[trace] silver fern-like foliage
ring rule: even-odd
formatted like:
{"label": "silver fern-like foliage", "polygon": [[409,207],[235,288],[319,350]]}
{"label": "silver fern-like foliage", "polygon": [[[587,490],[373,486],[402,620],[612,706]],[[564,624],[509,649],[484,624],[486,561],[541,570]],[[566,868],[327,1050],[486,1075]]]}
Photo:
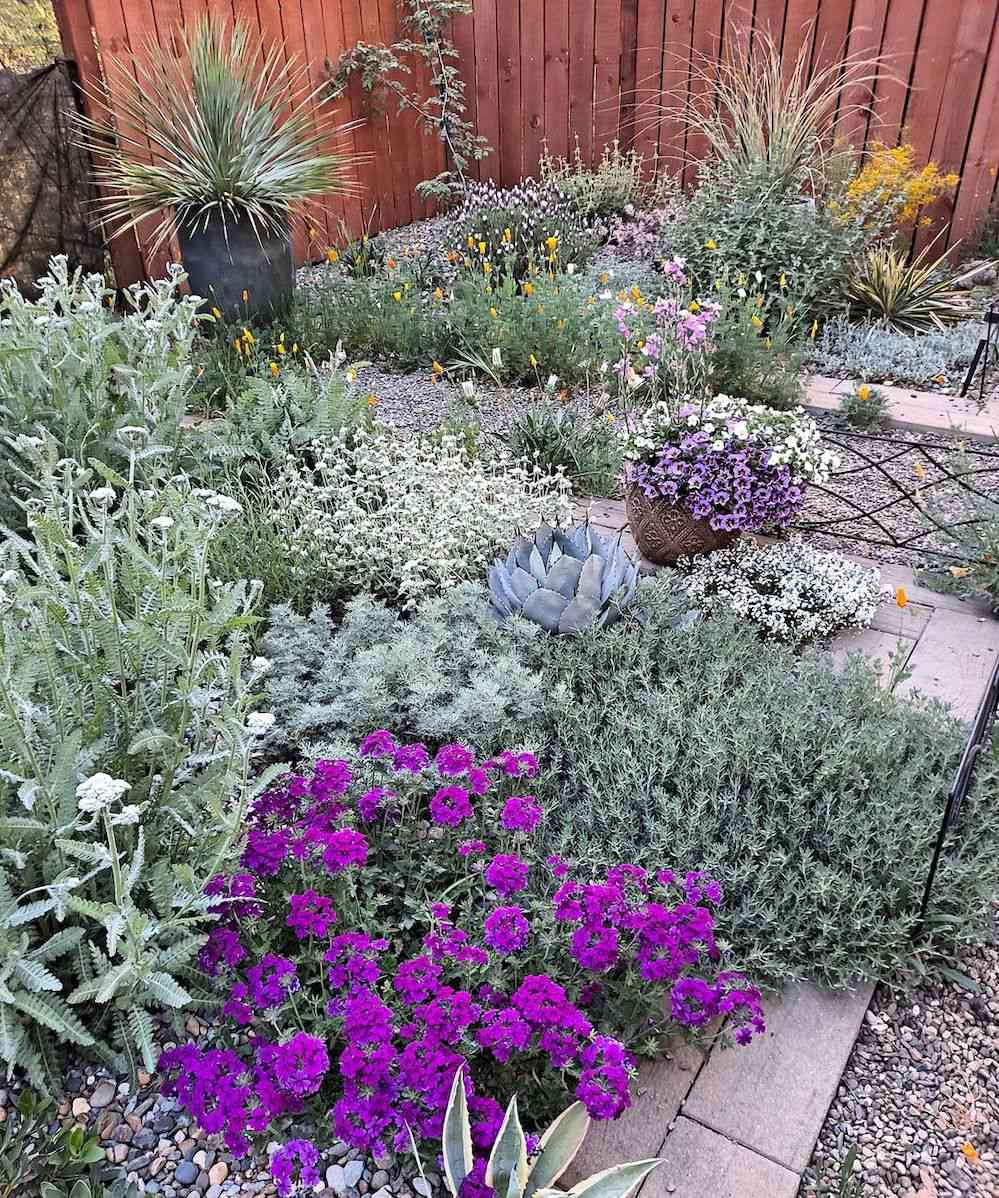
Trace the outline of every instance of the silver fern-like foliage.
{"label": "silver fern-like foliage", "polygon": [[514,542],[504,562],[499,560],[487,571],[493,610],[500,621],[517,614],[541,626],[548,632],[561,635],[579,633],[591,627],[605,627],[615,623],[634,600],[638,579],[638,566],[621,547],[620,538],[605,538],[585,524],[562,531],[543,524],[531,538],[521,535]]}

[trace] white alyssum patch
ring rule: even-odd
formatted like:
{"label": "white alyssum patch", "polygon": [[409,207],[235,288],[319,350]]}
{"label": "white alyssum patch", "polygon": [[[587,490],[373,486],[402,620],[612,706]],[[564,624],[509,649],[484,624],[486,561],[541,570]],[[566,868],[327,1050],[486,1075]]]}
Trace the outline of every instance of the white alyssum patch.
{"label": "white alyssum patch", "polygon": [[301,457],[289,458],[275,482],[274,518],[278,520],[292,560],[300,563],[303,573],[316,574],[315,564],[335,587],[398,597],[409,608],[425,596],[458,582],[483,577],[488,566],[518,531],[537,528],[541,522],[564,523],[571,514],[568,481],[561,475],[549,475],[534,465],[502,455],[495,459],[470,458],[455,436],[443,436],[438,443],[393,436],[382,430],[372,431],[343,431],[309,447],[314,467],[306,468]]}
{"label": "white alyssum patch", "polygon": [[891,595],[881,580],[880,571],[854,563],[839,554],[815,548],[796,537],[786,541],[765,547],[744,538],[729,548],[699,559],[685,583],[692,602],[707,613],[724,608],[755,624],[765,638],[797,647],[816,639],[825,639],[841,629],[869,627],[879,606]]}

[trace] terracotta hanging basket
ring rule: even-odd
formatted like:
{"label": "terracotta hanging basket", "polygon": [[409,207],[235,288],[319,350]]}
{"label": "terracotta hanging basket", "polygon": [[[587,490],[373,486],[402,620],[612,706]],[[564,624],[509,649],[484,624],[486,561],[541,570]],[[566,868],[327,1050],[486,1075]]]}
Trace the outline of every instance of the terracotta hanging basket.
{"label": "terracotta hanging basket", "polygon": [[727,547],[736,541],[740,534],[736,532],[714,530],[707,520],[696,519],[688,510],[660,496],[649,497],[636,484],[629,484],[626,489],[626,505],[628,518],[632,533],[643,557],[655,565],[673,565],[680,556],[695,556],[712,552]]}

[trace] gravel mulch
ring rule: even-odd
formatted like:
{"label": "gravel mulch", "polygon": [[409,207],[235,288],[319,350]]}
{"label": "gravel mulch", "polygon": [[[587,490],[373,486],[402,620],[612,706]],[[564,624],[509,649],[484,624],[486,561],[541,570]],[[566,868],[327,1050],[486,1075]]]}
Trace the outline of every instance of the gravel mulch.
{"label": "gravel mulch", "polygon": [[870,1008],[799,1191],[799,1198],[840,1194],[838,1183],[843,1163],[852,1147],[857,1150],[849,1198],[995,1198],[999,1193],[999,944],[968,954],[961,967],[979,988],[974,993],[954,983],[928,982],[906,996],[879,989]]}
{"label": "gravel mulch", "polygon": [[[806,535],[823,547],[861,553],[882,563],[904,564],[916,568],[949,564],[949,560],[920,550],[925,549],[952,549],[943,533],[935,532],[912,498],[920,491],[934,519],[944,522],[970,518],[967,503],[959,484],[946,480],[946,471],[976,471],[972,484],[983,493],[999,499],[999,446],[941,434],[891,430],[858,437],[832,415],[816,418],[842,462],[824,489],[810,487],[800,524],[836,519],[835,536],[811,529]],[[892,540],[903,541],[914,538],[914,544],[907,547],[872,543]],[[864,457],[874,459],[873,465],[865,462]]]}
{"label": "gravel mulch", "polygon": [[[107,1159],[141,1193],[169,1198],[268,1198],[276,1193],[266,1154],[235,1159],[223,1147],[220,1136],[204,1133],[174,1099],[159,1092],[158,1080],[140,1070],[136,1089],[97,1066],[70,1070],[47,1132],[54,1135],[61,1126],[84,1125],[89,1135],[98,1134]],[[329,1132],[294,1123],[282,1132],[282,1138],[313,1138],[320,1153],[320,1171],[326,1187],[317,1192],[319,1198],[431,1198],[444,1190],[432,1160],[424,1162],[426,1180],[421,1176],[410,1153],[369,1158],[332,1137]],[[0,1089],[0,1125],[13,1118],[17,1089]],[[210,1038],[211,1029],[193,1016],[186,1023],[191,1039]]]}

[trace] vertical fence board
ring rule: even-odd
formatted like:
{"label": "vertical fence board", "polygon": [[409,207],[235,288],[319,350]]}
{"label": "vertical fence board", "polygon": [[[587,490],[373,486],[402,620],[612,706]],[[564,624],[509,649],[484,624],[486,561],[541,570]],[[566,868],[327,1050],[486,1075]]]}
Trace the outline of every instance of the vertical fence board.
{"label": "vertical fence board", "polygon": [[951,245],[973,236],[980,222],[986,214],[995,188],[999,158],[999,105],[994,101],[999,92],[999,31],[993,28],[987,54],[979,101],[967,146],[949,237]]}
{"label": "vertical fence board", "polygon": [[[932,141],[928,150],[929,157],[940,164],[943,171],[952,168],[960,174],[976,116],[983,97],[982,88],[988,52],[999,8],[998,0],[980,0],[979,4],[963,6],[956,27],[952,50],[940,87],[940,98]],[[944,199],[929,207],[923,214],[930,223],[916,232],[915,246],[917,253],[944,229],[953,212],[951,199]],[[965,93],[965,102],[959,105],[948,99],[947,79],[960,81]],[[994,94],[985,93],[986,107],[993,102]],[[946,243],[946,230],[940,240],[939,247]]]}
{"label": "vertical fence board", "polygon": [[522,172],[524,176],[536,176],[541,153],[544,130],[544,76],[545,0],[521,0],[521,96]]}
{"label": "vertical fence board", "polygon": [[[472,12],[455,14],[451,22],[451,39],[458,57],[454,64],[459,70],[465,82],[466,117],[476,129],[480,128],[485,114],[480,118],[477,79],[480,60],[476,45],[477,37],[476,18],[474,10]],[[478,177],[478,164],[472,163],[469,172],[471,177]]]}
{"label": "vertical fence board", "polygon": [[600,153],[594,142],[595,17],[596,13],[594,0],[571,0],[569,7],[569,94],[568,135],[570,149],[573,153],[577,144],[582,162],[591,163]]}
{"label": "vertical fence board", "polygon": [[665,16],[665,40],[662,77],[662,116],[659,129],[658,150],[659,158],[658,169],[672,176],[682,176],[686,144],[686,124],[684,114],[690,99],[691,87],[691,52],[694,34],[695,14],[695,0],[668,0]]}
{"label": "vertical fence board", "polygon": [[793,68],[799,54],[803,52],[804,47],[813,47],[819,9],[819,0],[789,0],[785,20],[782,50],[782,63],[785,73]]}
{"label": "vertical fence board", "polygon": [[897,144],[901,133],[921,23],[924,0],[891,0],[886,20],[883,47],[887,73],[877,80],[869,136],[890,145]]}
{"label": "vertical fence board", "polygon": [[[856,0],[846,53],[852,58],[877,58],[881,52],[889,0]],[[842,100],[837,127],[837,134],[859,150],[866,144],[871,105],[874,99],[874,80],[868,83],[856,82],[846,89]]]}
{"label": "vertical fence board", "polygon": [[544,107],[544,124],[542,132],[552,156],[568,156],[570,151],[569,132],[570,84],[569,59],[569,0],[545,0]]}
{"label": "vertical fence board", "polygon": [[[500,174],[500,102],[498,66],[497,0],[478,0],[474,8],[475,48],[476,56],[474,65],[477,131],[489,144],[491,151],[476,167],[475,173],[480,179]],[[465,67],[466,80],[470,77],[472,63]]]}
{"label": "vertical fence board", "polygon": [[603,147],[619,136],[621,104],[620,83],[621,54],[620,50],[621,0],[596,0],[595,15],[595,63],[594,86],[595,103],[594,120],[594,156],[599,155]]}
{"label": "vertical fence board", "polygon": [[517,182],[523,174],[523,139],[521,114],[525,104],[521,67],[521,22],[520,5],[509,0],[502,0],[502,11],[498,6],[497,35],[499,54],[500,133],[500,167],[499,178],[504,185],[511,185]]}
{"label": "vertical fence board", "polygon": [[639,0],[637,13],[635,87],[635,124],[634,147],[651,165],[658,149],[663,93],[663,80],[665,41],[665,0]]}
{"label": "vertical fence board", "polygon": [[[698,111],[704,111],[713,103],[714,81],[717,74],[717,61],[723,52],[724,20],[724,0],[696,0],[691,52],[691,80],[688,103]],[[707,139],[700,133],[691,128],[686,134],[685,164],[681,181],[685,187],[691,186],[696,178],[696,163],[703,159],[708,149]]]}

